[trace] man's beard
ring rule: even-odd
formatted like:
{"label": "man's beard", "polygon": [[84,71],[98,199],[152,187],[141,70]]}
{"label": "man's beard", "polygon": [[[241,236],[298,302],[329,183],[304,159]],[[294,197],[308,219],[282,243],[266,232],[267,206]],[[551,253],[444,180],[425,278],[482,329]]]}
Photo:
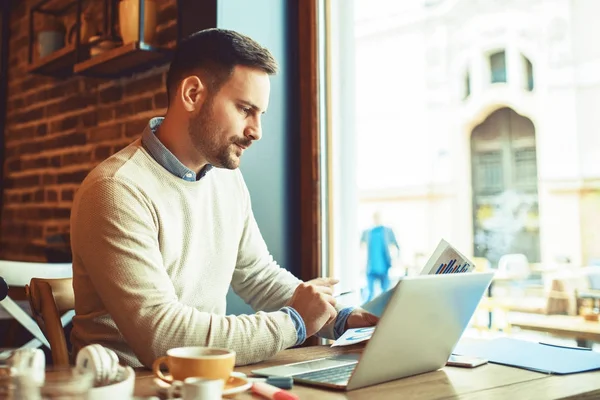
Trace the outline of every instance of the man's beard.
{"label": "man's beard", "polygon": [[189,125],[189,133],[193,144],[197,151],[204,155],[207,161],[215,167],[230,169],[236,169],[239,165],[239,158],[236,153],[238,148],[234,144],[239,144],[246,147],[250,145],[251,140],[231,138],[224,144],[220,143],[223,135],[223,131],[214,121],[212,109],[212,99],[207,99],[197,116],[193,117]]}

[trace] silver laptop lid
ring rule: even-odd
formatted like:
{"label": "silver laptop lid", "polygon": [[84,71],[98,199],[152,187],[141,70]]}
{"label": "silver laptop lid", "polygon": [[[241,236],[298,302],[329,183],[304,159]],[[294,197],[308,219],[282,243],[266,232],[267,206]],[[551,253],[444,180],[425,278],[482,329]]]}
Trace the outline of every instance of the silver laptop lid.
{"label": "silver laptop lid", "polygon": [[348,383],[347,390],[350,390],[438,369],[444,366],[471,319],[494,274],[473,272],[441,275],[423,275],[404,278],[398,282],[373,335],[366,347]]}

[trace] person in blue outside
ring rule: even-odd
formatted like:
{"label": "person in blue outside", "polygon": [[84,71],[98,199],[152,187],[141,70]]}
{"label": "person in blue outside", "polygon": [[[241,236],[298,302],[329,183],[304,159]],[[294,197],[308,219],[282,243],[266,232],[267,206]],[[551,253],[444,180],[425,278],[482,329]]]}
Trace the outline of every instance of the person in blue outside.
{"label": "person in blue outside", "polygon": [[398,244],[393,230],[389,227],[383,225],[380,212],[376,211],[373,216],[374,227],[364,231],[361,238],[361,244],[366,245],[367,251],[367,263],[366,267],[367,283],[367,288],[368,292],[366,301],[370,301],[375,296],[375,282],[378,281],[383,293],[390,288],[389,270],[392,265],[392,256],[390,252],[390,246],[396,247],[398,258],[400,253],[400,248]]}

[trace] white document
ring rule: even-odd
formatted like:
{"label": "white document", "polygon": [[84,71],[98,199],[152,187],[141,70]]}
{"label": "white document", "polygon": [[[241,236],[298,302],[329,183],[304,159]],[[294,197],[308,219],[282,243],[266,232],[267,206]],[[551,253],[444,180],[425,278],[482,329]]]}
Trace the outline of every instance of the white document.
{"label": "white document", "polygon": [[433,274],[460,273],[473,271],[475,267],[473,262],[472,262],[455,248],[446,241],[442,239],[434,252],[427,262],[425,266],[421,271],[420,275]]}
{"label": "white document", "polygon": [[365,327],[361,328],[349,329],[332,344],[331,347],[340,346],[345,346],[354,344],[362,342],[370,339],[376,327]]}

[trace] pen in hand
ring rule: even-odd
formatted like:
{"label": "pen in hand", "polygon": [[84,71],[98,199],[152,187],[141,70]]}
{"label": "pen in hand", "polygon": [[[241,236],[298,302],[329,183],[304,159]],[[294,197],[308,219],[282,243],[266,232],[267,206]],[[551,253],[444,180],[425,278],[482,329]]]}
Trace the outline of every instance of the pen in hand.
{"label": "pen in hand", "polygon": [[346,295],[350,294],[354,292],[353,290],[348,290],[350,291],[347,291],[334,295],[334,298],[338,298],[343,296]]}

